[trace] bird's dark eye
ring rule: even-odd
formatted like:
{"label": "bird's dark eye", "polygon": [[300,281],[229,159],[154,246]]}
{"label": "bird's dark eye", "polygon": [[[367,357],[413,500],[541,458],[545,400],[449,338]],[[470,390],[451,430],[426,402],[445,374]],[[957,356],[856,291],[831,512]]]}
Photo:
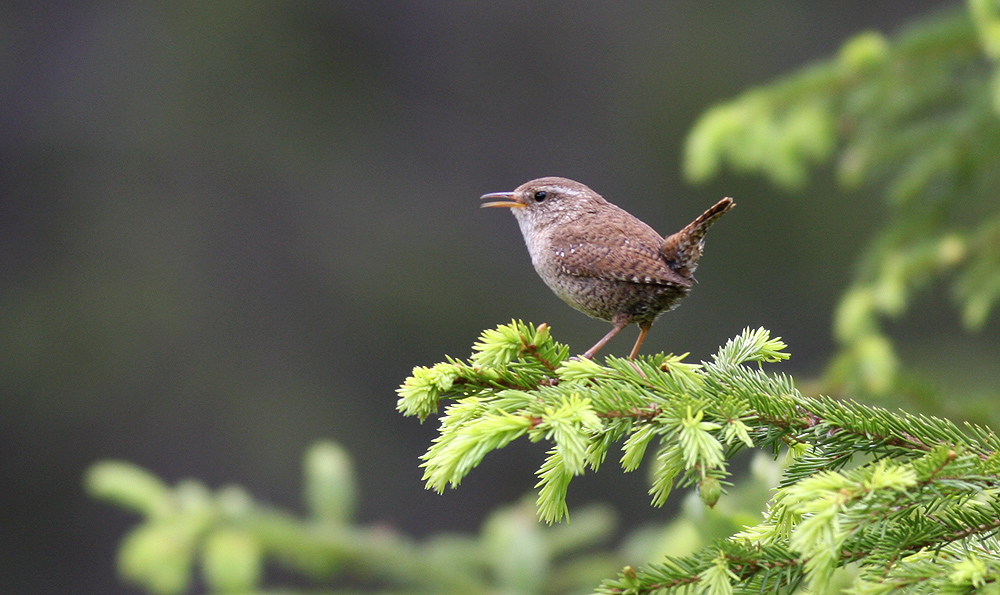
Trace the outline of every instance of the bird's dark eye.
{"label": "bird's dark eye", "polygon": [[538,191],[534,193],[533,197],[536,202],[543,202],[547,197],[547,192],[545,191]]}

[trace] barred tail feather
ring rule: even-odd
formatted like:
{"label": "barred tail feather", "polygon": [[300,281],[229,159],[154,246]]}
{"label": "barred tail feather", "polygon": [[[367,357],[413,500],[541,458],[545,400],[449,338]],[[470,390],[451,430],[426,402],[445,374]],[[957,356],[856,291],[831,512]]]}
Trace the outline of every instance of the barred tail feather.
{"label": "barred tail feather", "polygon": [[681,230],[665,238],[660,250],[661,254],[671,267],[686,277],[690,277],[695,271],[704,246],[704,236],[711,225],[734,207],[735,203],[732,198],[726,197],[707,210],[700,216]]}

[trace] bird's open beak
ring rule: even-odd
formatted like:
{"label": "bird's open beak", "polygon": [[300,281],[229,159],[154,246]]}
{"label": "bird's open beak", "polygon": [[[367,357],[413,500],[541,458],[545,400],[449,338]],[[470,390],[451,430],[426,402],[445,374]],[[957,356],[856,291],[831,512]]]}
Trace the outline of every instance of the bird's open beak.
{"label": "bird's open beak", "polygon": [[481,196],[481,200],[491,199],[491,202],[483,203],[480,207],[498,207],[521,208],[526,206],[525,204],[515,199],[513,192],[499,192],[495,193],[492,193]]}

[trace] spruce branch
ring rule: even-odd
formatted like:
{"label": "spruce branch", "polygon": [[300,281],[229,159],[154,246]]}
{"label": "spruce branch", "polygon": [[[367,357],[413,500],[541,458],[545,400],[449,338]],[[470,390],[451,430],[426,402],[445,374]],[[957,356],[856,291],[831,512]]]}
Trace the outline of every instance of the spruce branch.
{"label": "spruce branch", "polygon": [[1000,296],[1000,214],[996,207],[996,188],[1000,178],[1000,7],[988,0],[969,0],[967,10],[950,10],[910,25],[892,39],[875,32],[862,33],[844,43],[838,55],[729,100],[706,111],[690,132],[685,149],[685,170],[689,180],[700,183],[717,175],[724,163],[741,172],[763,173],[777,186],[793,191],[803,190],[815,165],[831,164],[843,188],[878,187],[886,198],[887,220],[862,257],[853,284],[845,291],[835,314],[835,336],[841,347],[827,373],[827,386],[850,393],[884,395],[900,386],[897,373],[900,365],[892,342],[882,329],[882,320],[903,316],[913,295],[936,284],[949,284],[967,330],[982,329]]}
{"label": "spruce branch", "polygon": [[[1000,529],[1000,442],[988,428],[968,425],[964,429],[947,420],[864,405],[854,401],[802,396],[789,376],[769,372],[762,366],[787,359],[786,345],[763,329],[746,329],[719,349],[709,360],[695,364],[679,356],[658,354],[629,360],[607,356],[603,363],[566,358],[569,349],[553,340],[548,328],[515,321],[483,333],[468,361],[453,359],[429,368],[419,368],[399,389],[399,411],[425,419],[443,401],[451,401],[440,420],[439,435],[423,458],[427,487],[437,490],[456,486],[487,454],[521,437],[550,443],[548,456],[539,471],[537,513],[548,524],[568,517],[566,495],[573,478],[602,465],[613,445],[621,445],[620,463],[625,472],[637,469],[657,441],[652,462],[651,503],[661,507],[675,487],[697,486],[700,499],[711,507],[723,496],[728,460],[743,449],[758,448],[777,454],[785,446],[791,458],[761,522],[694,555],[637,570],[631,567],[601,587],[603,593],[650,593],[693,587],[712,593],[788,590],[803,581],[813,590],[827,583],[835,570],[849,563],[859,567],[858,592],[870,592],[872,576],[889,577],[891,584],[949,585],[992,581],[992,546],[980,554],[950,554],[991,540]],[[930,550],[947,552],[955,566],[946,577],[926,575],[921,555]],[[428,382],[445,365],[451,383]]]}
{"label": "spruce branch", "polygon": [[[258,502],[242,489],[231,485],[213,491],[199,481],[185,480],[171,487],[143,468],[114,460],[94,464],[85,478],[89,494],[137,513],[143,518],[123,539],[119,551],[119,572],[126,581],[157,595],[176,595],[191,591],[197,572],[210,593],[328,593],[355,592],[349,585],[357,583],[358,592],[472,595],[505,592],[577,593],[615,571],[620,564],[612,552],[596,555],[586,551],[607,540],[615,530],[615,518],[606,507],[592,506],[576,512],[574,526],[545,527],[536,522],[531,501],[501,507],[488,516],[479,535],[441,534],[422,541],[406,536],[383,523],[367,526],[356,524],[352,519],[357,493],[349,456],[336,443],[323,441],[310,448],[303,458],[305,515],[299,515]],[[300,578],[301,587],[265,587],[264,567],[273,561]],[[307,590],[304,578],[317,585]]]}

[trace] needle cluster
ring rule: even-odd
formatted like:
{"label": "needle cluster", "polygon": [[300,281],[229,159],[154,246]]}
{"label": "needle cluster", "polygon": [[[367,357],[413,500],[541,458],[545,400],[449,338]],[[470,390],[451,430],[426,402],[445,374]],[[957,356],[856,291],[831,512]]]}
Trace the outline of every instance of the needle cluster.
{"label": "needle cluster", "polygon": [[431,367],[418,367],[399,389],[399,411],[425,419],[446,401],[437,438],[422,459],[427,487],[438,491],[457,486],[489,453],[521,438],[549,443],[548,457],[537,472],[537,508],[540,519],[550,523],[568,518],[566,495],[573,477],[599,469],[614,448],[623,470],[634,471],[645,459],[652,467],[651,504],[661,506],[675,487],[696,486],[703,501],[711,507],[723,496],[729,475],[726,463],[741,450],[785,451],[790,459],[761,522],[688,558],[668,560],[639,570],[629,567],[599,588],[602,593],[658,593],[691,588],[710,593],[785,591],[803,583],[815,590],[824,586],[835,569],[851,564],[858,569],[854,593],[884,593],[900,588],[917,592],[958,592],[1000,580],[1000,550],[994,536],[1000,528],[1000,438],[985,428],[862,405],[856,402],[801,395],[788,376],[763,370],[763,365],[787,359],[786,345],[763,329],[747,329],[721,347],[709,361],[693,364],[681,356],[659,354],[631,360],[609,357],[602,363],[568,358],[568,349],[553,340],[547,327],[514,322],[483,333],[469,361],[451,359]]}

